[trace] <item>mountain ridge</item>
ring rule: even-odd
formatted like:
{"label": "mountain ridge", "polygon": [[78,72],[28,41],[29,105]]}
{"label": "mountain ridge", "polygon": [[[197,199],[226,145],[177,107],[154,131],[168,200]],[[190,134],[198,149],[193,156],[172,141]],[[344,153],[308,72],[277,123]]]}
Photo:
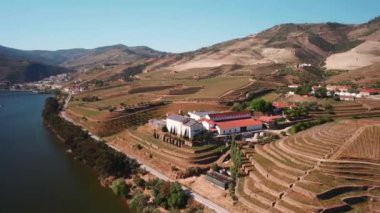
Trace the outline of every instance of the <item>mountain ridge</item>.
{"label": "mountain ridge", "polygon": [[[134,46],[130,47],[122,44],[117,44],[89,49],[81,48],[62,49],[53,51],[45,50],[20,50],[3,46],[0,46],[0,55],[3,59],[22,60],[54,66],[62,67],[73,70],[80,70],[96,68],[108,64],[132,66],[139,64],[145,64],[144,71],[148,72],[163,69],[178,71],[184,71],[196,68],[216,67],[226,65],[250,66],[260,64],[292,64],[301,63],[324,64],[335,69],[352,69],[347,63],[337,64],[335,58],[342,58],[349,61],[353,57],[364,61],[358,68],[371,65],[375,61],[380,60],[380,32],[380,16],[362,24],[344,24],[332,22],[320,23],[304,23],[300,24],[290,23],[276,25],[261,32],[215,44],[192,51],[180,53],[171,53],[158,51],[146,46]],[[367,59],[369,54],[372,60]]]}

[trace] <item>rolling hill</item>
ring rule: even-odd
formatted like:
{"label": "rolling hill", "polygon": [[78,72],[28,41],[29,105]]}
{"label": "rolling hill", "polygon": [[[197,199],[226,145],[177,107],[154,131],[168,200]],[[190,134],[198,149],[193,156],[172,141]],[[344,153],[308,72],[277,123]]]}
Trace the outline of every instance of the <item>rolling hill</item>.
{"label": "rolling hill", "polygon": [[[121,44],[90,49],[72,49],[52,51],[38,50],[24,51],[0,46],[0,57],[13,60],[11,64],[21,60],[31,61],[76,70],[91,69],[105,64],[129,66],[143,65],[145,72],[165,70],[178,72],[187,71],[192,72],[197,69],[214,68],[228,66],[239,67],[238,71],[243,70],[254,70],[256,66],[269,66],[278,64],[285,65],[294,65],[298,63],[311,63],[320,67],[324,66],[328,69],[341,70],[366,70],[366,67],[372,67],[380,61],[380,18],[378,17],[366,23],[358,24],[323,23],[319,24],[282,24],[253,35],[220,43],[190,52],[175,54],[157,51],[145,46],[129,47]],[[8,69],[3,65],[1,70]]]}
{"label": "rolling hill", "polygon": [[[164,68],[178,71],[182,71],[196,68],[213,67],[229,64],[234,64],[246,66],[260,64],[297,63],[304,62],[318,64],[323,63],[327,58],[327,68],[342,69],[348,69],[358,68],[370,65],[379,60],[380,54],[379,36],[380,22],[380,18],[376,18],[366,23],[357,25],[349,24],[332,23],[312,24],[286,24],[278,25],[259,33],[242,38],[220,43],[191,52],[173,55],[150,66],[150,70],[155,70]],[[355,57],[359,60],[363,60],[363,63],[355,63],[356,65],[352,67],[349,65],[355,62]]]}
{"label": "rolling hill", "polygon": [[8,81],[14,83],[18,83],[38,81],[39,80],[47,77],[53,75],[69,72],[70,70],[65,68],[49,65],[37,62],[34,62],[26,60],[22,60],[12,59],[0,56],[0,81]]}
{"label": "rolling hill", "polygon": [[168,55],[168,53],[159,52],[150,48],[141,46],[135,47],[129,47],[122,45],[112,45],[114,46],[109,46],[92,49],[72,49],[52,51],[38,50],[33,50],[29,51],[21,50],[0,46],[0,81],[5,80],[13,82],[23,82],[39,80],[50,75],[57,74],[71,70],[78,70],[86,68],[90,68],[99,67],[105,64],[125,64],[134,63],[140,61],[144,62],[153,58],[157,58]]}

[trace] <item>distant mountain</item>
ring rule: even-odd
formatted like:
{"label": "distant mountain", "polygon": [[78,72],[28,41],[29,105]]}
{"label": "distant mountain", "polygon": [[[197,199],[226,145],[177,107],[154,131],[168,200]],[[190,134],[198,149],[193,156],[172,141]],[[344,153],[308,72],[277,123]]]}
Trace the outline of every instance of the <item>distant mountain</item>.
{"label": "distant mountain", "polygon": [[13,83],[17,83],[30,82],[37,81],[52,75],[55,75],[68,72],[69,70],[65,68],[49,65],[43,64],[38,62],[34,62],[26,60],[11,59],[0,55],[0,81],[9,81]]}
{"label": "distant mountain", "polygon": [[38,50],[30,50],[32,51],[21,50],[0,46],[0,80],[7,80],[17,82],[36,80],[40,80],[40,77],[46,77],[50,75],[76,69],[100,67],[105,64],[125,64],[134,63],[139,61],[143,61],[168,55],[168,53],[160,52],[144,46],[130,47],[123,45],[112,45],[114,46],[109,46],[92,49],[72,49],[52,51]]}
{"label": "distant mountain", "polygon": [[119,64],[131,63],[137,60],[141,60],[159,57],[167,55],[169,53],[160,52],[144,46],[130,47],[120,44],[117,45],[101,47],[93,49],[72,49],[52,51],[38,50],[33,50],[29,51],[21,50],[0,46],[0,54],[9,58],[30,60],[57,66],[61,66],[69,68],[90,68],[101,65],[106,63],[110,64],[114,63]]}
{"label": "distant mountain", "polygon": [[[49,65],[47,69],[59,70],[56,66],[77,70],[88,68],[100,67],[105,64],[122,64],[128,66],[143,64],[145,71],[165,70],[184,71],[199,68],[219,67],[225,65],[237,65],[241,67],[262,64],[284,64],[309,63],[325,66],[329,69],[338,69],[351,70],[373,65],[380,61],[380,18],[378,17],[368,22],[354,25],[350,24],[331,23],[311,24],[281,24],[259,33],[245,37],[224,42],[189,52],[174,54],[157,51],[145,46],[129,47],[121,44],[90,49],[72,49],[52,51],[38,50],[26,51],[0,46],[0,56],[5,64],[11,64],[19,69],[25,66],[24,62],[17,65],[17,61],[27,61],[32,64],[36,63],[42,66]],[[12,69],[3,65],[0,69],[1,76],[8,76]],[[3,70],[8,70],[6,75]],[[5,63],[6,59],[11,61]]]}
{"label": "distant mountain", "polygon": [[[360,61],[363,60],[363,66],[367,66],[380,59],[380,18],[376,18],[366,23],[357,25],[349,24],[332,23],[310,24],[281,24],[259,33],[242,38],[228,41],[217,44],[191,52],[173,55],[150,65],[150,70],[162,69],[162,68],[180,71],[196,68],[213,67],[229,64],[244,65],[288,63],[306,63],[323,64],[327,58],[327,66],[338,69],[345,69],[349,68],[346,63],[352,62],[356,60]],[[358,47],[358,51],[354,50],[355,54],[344,55],[340,57],[345,59],[345,63],[334,66],[335,61],[328,60],[340,54],[345,53]]]}

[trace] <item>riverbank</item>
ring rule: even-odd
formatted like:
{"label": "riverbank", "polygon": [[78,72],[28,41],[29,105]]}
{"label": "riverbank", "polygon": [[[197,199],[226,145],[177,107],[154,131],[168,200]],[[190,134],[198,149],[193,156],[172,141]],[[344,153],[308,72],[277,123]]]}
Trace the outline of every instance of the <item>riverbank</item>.
{"label": "riverbank", "polygon": [[[97,137],[86,132],[79,126],[77,126],[64,116],[60,118],[59,114],[62,107],[58,100],[54,98],[47,98],[43,115],[46,125],[54,131],[63,139],[62,141],[71,151],[73,156],[78,160],[93,168],[100,176],[104,180],[102,183],[111,188],[114,193],[125,198],[131,207],[138,212],[143,209],[156,210],[161,207],[168,209],[182,209],[186,208],[187,210],[204,208],[189,198],[193,197],[187,190],[182,188],[178,182],[171,182],[166,180],[154,179],[148,179],[141,182],[142,177],[146,177],[146,172],[140,169],[140,166],[137,161],[128,157],[123,153],[101,141]],[[168,187],[171,189],[162,194],[162,187]],[[154,202],[148,202],[152,196]],[[142,166],[143,169],[149,170],[150,168]],[[141,200],[136,203],[136,199]]]}
{"label": "riverbank", "polygon": [[108,189],[101,187],[94,171],[71,157],[72,155],[65,152],[66,148],[51,131],[44,126],[41,114],[47,95],[40,95],[29,92],[20,92],[0,91],[0,104],[4,106],[0,108],[0,146],[0,168],[2,172],[0,176],[0,198],[1,202],[0,212],[26,212],[30,211],[43,213],[56,212],[91,212],[95,213],[110,212],[120,213],[128,211],[124,202],[118,198]]}

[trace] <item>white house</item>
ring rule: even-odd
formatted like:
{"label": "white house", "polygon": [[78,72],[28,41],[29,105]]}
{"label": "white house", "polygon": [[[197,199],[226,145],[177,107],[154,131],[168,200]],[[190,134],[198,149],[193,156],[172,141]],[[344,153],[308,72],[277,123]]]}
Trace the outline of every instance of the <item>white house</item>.
{"label": "white house", "polygon": [[259,130],[263,128],[263,123],[257,120],[253,119],[249,118],[251,119],[231,120],[232,121],[217,122],[215,126],[218,133],[218,134],[222,135],[229,134],[244,132],[250,131]]}
{"label": "white house", "polygon": [[195,111],[191,112],[188,112],[189,117],[197,121],[201,120],[201,119],[205,118],[206,115],[210,114],[214,114],[217,112],[209,111]]}
{"label": "white house", "polygon": [[217,123],[211,120],[206,119],[202,119],[201,122],[205,129],[209,131],[215,130],[215,125]]}
{"label": "white house", "polygon": [[178,135],[182,136],[186,136],[190,139],[194,138],[194,136],[202,132],[204,128],[202,124],[188,117],[183,116],[175,114],[171,115],[169,115],[166,119],[166,126],[168,130],[173,132]]}
{"label": "white house", "polygon": [[288,85],[288,88],[292,89],[296,89],[302,85],[296,84],[290,84],[292,85]]}

